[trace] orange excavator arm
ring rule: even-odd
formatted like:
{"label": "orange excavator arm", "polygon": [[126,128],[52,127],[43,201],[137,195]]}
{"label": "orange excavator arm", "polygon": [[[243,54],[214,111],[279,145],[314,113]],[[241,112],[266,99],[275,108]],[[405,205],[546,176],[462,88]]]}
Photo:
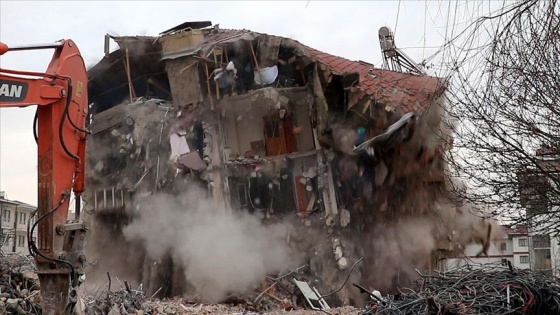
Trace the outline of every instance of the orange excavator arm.
{"label": "orange excavator arm", "polygon": [[[72,313],[77,301],[77,290],[83,270],[85,257],[82,251],[87,227],[80,217],[80,208],[81,195],[84,190],[84,174],[87,108],[87,74],[82,56],[72,40],[63,40],[56,43],[14,47],[9,47],[0,42],[0,55],[9,52],[21,50],[54,49],[53,57],[44,73],[10,70],[0,68],[0,108],[9,107],[23,107],[37,105],[37,110],[34,124],[38,150],[38,200],[37,219],[33,224],[29,224],[28,235],[30,253],[35,257],[41,288],[43,314],[57,314]],[[67,223],[67,217],[71,192],[75,193],[76,221]],[[37,227],[37,242],[33,241],[32,234]]]}

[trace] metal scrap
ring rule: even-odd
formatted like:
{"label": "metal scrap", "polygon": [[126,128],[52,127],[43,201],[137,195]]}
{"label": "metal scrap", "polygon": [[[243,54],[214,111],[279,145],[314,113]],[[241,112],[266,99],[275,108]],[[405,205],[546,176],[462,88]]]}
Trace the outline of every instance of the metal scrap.
{"label": "metal scrap", "polygon": [[373,302],[362,314],[381,314],[385,315],[398,314],[455,314],[459,315],[474,314],[492,314],[496,315],[507,314],[550,315],[560,314],[560,279],[546,275],[540,272],[523,269],[506,268],[499,264],[488,264],[480,266],[469,265],[433,275],[423,275],[414,285],[419,288],[418,292],[408,288],[402,288],[400,294],[388,296],[381,302]]}

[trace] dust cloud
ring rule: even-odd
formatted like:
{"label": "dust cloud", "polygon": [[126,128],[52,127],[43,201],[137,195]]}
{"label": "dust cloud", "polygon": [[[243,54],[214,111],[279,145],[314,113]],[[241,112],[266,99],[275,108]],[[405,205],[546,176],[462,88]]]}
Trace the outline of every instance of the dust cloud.
{"label": "dust cloud", "polygon": [[408,281],[418,276],[415,272],[415,268],[422,268],[429,265],[430,255],[436,248],[436,240],[433,234],[433,225],[428,219],[422,218],[408,218],[397,222],[393,222],[382,227],[380,226],[375,230],[371,245],[367,250],[372,252],[376,257],[369,271],[374,275],[375,288],[382,291],[390,291],[396,285],[400,287],[404,285],[408,285]]}
{"label": "dust cloud", "polygon": [[466,192],[467,186],[457,178],[451,177],[445,153],[452,148],[456,122],[450,120],[445,109],[444,100],[440,98],[433,103],[429,110],[420,115],[416,123],[416,129],[412,139],[401,147],[398,154],[390,155],[386,164],[381,160],[375,167],[375,197],[370,204],[366,206],[366,215],[372,218],[373,227],[366,232],[366,238],[371,247],[365,247],[366,263],[370,262],[366,275],[369,284],[382,291],[395,291],[397,287],[407,286],[410,281],[419,277],[415,269],[427,273],[437,268],[442,258],[441,250],[463,256],[466,246],[476,243],[483,255],[490,243],[501,239],[502,235],[499,224],[487,214],[457,196],[456,191]]}
{"label": "dust cloud", "polygon": [[216,206],[214,202],[204,198],[205,192],[195,187],[189,187],[187,191],[179,196],[160,194],[142,198],[136,201],[135,217],[130,224],[123,229],[124,236],[130,241],[142,241],[148,255],[157,261],[170,252],[174,260],[182,263],[184,270],[186,281],[192,285],[204,300],[219,301],[230,294],[243,293],[257,285],[269,274],[285,271],[297,266],[299,262],[297,255],[289,248],[287,241],[290,226],[286,224],[275,224],[265,225],[254,216],[244,212],[227,210]]}

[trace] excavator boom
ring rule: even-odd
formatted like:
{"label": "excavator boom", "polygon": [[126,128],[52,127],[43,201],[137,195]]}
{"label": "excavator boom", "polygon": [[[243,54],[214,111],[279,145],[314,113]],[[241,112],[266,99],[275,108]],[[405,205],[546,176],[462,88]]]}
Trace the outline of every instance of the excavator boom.
{"label": "excavator boom", "polygon": [[[87,75],[85,65],[79,50],[72,40],[63,40],[55,43],[10,47],[0,42],[0,55],[11,51],[43,49],[54,49],[53,57],[44,73],[10,70],[0,68],[0,108],[13,107],[37,106],[34,128],[38,149],[38,199],[37,220],[28,226],[29,253],[34,256],[41,287],[43,314],[61,314],[73,312],[77,301],[77,290],[83,270],[85,257],[82,251],[84,243],[87,226],[80,218],[80,201],[84,186],[85,140],[88,132],[85,127],[87,114]],[[72,192],[75,196],[76,220],[72,222],[67,221],[68,209]],[[32,232],[37,229],[37,242],[33,241]]]}

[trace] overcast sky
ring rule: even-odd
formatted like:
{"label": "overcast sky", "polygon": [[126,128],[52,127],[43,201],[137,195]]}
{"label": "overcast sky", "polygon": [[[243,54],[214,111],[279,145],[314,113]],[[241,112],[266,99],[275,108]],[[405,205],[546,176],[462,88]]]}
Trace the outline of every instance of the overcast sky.
{"label": "overcast sky", "polygon": [[[223,28],[245,29],[292,38],[317,49],[354,60],[364,60],[381,67],[381,55],[377,33],[380,26],[389,26],[395,32],[396,44],[418,62],[434,53],[454,31],[482,14],[494,9],[498,1],[469,1],[449,2],[438,0],[408,1],[331,1],[327,2],[311,1],[240,2],[136,1],[98,1],[94,2],[78,1],[10,1],[0,0],[0,41],[12,45],[50,42],[65,38],[74,40],[80,49],[87,66],[92,66],[103,57],[104,35],[156,35],[165,30],[186,21],[209,20]],[[37,205],[36,147],[32,133],[32,123],[35,107],[0,109],[0,190],[5,191],[9,198]],[[0,68],[36,71],[45,71],[53,51],[35,52],[10,52],[0,58]],[[445,27],[451,25],[456,28]]]}

